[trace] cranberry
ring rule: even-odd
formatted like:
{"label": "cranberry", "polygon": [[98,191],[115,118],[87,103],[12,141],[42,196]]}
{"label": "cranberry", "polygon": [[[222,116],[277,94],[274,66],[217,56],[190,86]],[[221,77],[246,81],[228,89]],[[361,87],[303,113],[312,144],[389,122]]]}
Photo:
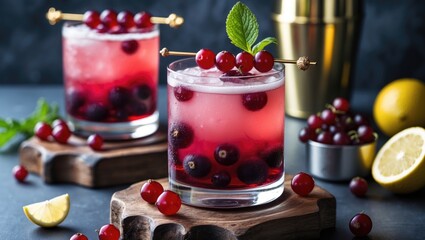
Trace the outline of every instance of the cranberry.
{"label": "cranberry", "polygon": [[169,190],[165,190],[158,198],[155,205],[162,214],[167,215],[172,215],[176,214],[179,210],[181,206],[181,200],[178,194],[174,192]]}
{"label": "cranberry", "polygon": [[145,103],[137,102],[131,102],[129,107],[128,110],[130,114],[135,115],[143,115],[148,113],[148,108]]}
{"label": "cranberry", "polygon": [[246,109],[250,110],[251,111],[257,111],[262,109],[267,103],[268,97],[267,99],[267,94],[264,92],[258,92],[254,93],[242,94],[242,102]]}
{"label": "cranberry", "polygon": [[181,86],[176,86],[178,87],[174,87],[173,92],[175,97],[178,101],[182,102],[190,100],[193,96],[193,91],[190,90],[185,87]]}
{"label": "cranberry", "polygon": [[21,165],[16,165],[12,170],[12,172],[16,180],[20,182],[24,182],[27,176],[28,176],[28,172],[26,168],[25,167]]}
{"label": "cranberry", "polygon": [[247,160],[240,164],[240,165],[237,170],[237,175],[238,177],[243,183],[248,184],[261,184],[265,182],[267,178],[268,174],[268,167],[266,163],[261,159],[257,158],[253,158]]}
{"label": "cranberry", "polygon": [[371,218],[367,215],[363,213],[358,213],[360,214],[357,214],[350,220],[349,225],[350,231],[357,237],[363,237],[367,236],[370,232],[373,226]]}
{"label": "cranberry", "polygon": [[206,157],[201,155],[194,155],[190,154],[185,157],[183,161],[183,165],[185,172],[191,176],[196,178],[200,178],[204,177],[209,174],[209,173],[211,169],[211,164],[210,160]]}
{"label": "cranberry", "polygon": [[139,44],[136,40],[126,40],[121,43],[121,48],[123,51],[124,52],[129,55],[133,54],[138,50]]}
{"label": "cranberry", "polygon": [[80,233],[75,233],[77,234],[72,235],[70,239],[71,240],[88,240],[88,239],[84,234]]}
{"label": "cranberry", "polygon": [[54,126],[52,133],[53,138],[59,143],[64,144],[66,144],[71,135],[71,132],[69,128],[64,126],[65,125],[59,125],[55,127]]}
{"label": "cranberry", "polygon": [[231,181],[231,177],[229,173],[225,171],[221,171],[212,175],[211,180],[212,184],[217,187],[225,187],[229,185]]}
{"label": "cranberry", "polygon": [[78,112],[79,110],[84,104],[86,100],[86,98],[83,92],[77,90],[73,90],[69,92],[68,91],[66,98],[67,111],[74,114]]}
{"label": "cranberry", "polygon": [[275,147],[267,150],[261,153],[260,154],[261,158],[264,159],[264,160],[270,168],[277,168],[282,166],[283,162],[283,147],[281,146],[277,147]]}
{"label": "cranberry", "polygon": [[338,145],[350,145],[351,141],[350,137],[346,132],[340,131],[342,132],[338,132],[333,135],[333,144]]}
{"label": "cranberry", "polygon": [[335,123],[336,117],[335,113],[331,110],[330,109],[326,109],[322,111],[320,116],[324,123],[330,125],[331,125]]}
{"label": "cranberry", "polygon": [[236,146],[229,144],[222,144],[218,146],[217,146],[214,152],[214,156],[216,161],[221,164],[227,166],[229,166],[235,163],[239,160],[239,150]]}
{"label": "cranberry", "polygon": [[274,64],[274,59],[272,55],[272,54],[265,50],[263,50],[255,54],[254,61],[254,67],[260,72],[267,72],[271,70],[273,68]]}
{"label": "cranberry", "polygon": [[350,107],[349,101],[347,99],[340,97],[334,99],[332,104],[336,110],[343,112],[348,112],[348,111]]}
{"label": "cranberry", "polygon": [[47,141],[49,137],[52,133],[52,127],[48,124],[44,122],[39,122],[35,125],[34,130],[34,132],[37,137],[42,140]]}
{"label": "cranberry", "polygon": [[114,107],[119,108],[124,107],[129,102],[130,98],[129,99],[130,93],[130,91],[126,88],[118,86],[116,86],[109,90],[108,97],[109,101]]}
{"label": "cranberry", "polygon": [[354,177],[350,182],[349,186],[350,190],[355,196],[360,197],[364,197],[366,194],[368,189],[368,185],[367,181],[363,178],[359,177]]}
{"label": "cranberry", "polygon": [[351,115],[352,114],[347,113],[345,114],[343,114],[337,117],[338,124],[344,129],[344,131],[348,132],[357,129],[353,119]]}
{"label": "cranberry", "polygon": [[236,63],[235,56],[231,53],[227,51],[220,51],[216,56],[215,60],[217,69],[218,69],[223,72],[227,72],[234,68]]}
{"label": "cranberry", "polygon": [[362,125],[358,127],[357,131],[358,137],[361,143],[369,143],[374,141],[375,139],[374,132],[371,126]]}
{"label": "cranberry", "polygon": [[254,66],[254,57],[249,53],[244,51],[236,55],[236,66],[239,70],[240,72],[245,73],[249,72]]}
{"label": "cranberry", "polygon": [[102,137],[100,135],[96,134],[93,134],[88,137],[87,142],[90,148],[96,151],[98,151],[102,150],[103,145],[104,141]]}
{"label": "cranberry", "polygon": [[353,118],[354,123],[358,126],[365,125],[369,126],[369,122],[368,120],[364,115],[360,114],[355,114]]}
{"label": "cranberry", "polygon": [[169,132],[169,140],[172,146],[176,148],[185,148],[189,146],[192,142],[194,137],[194,134],[192,128],[188,125],[184,123],[174,123],[170,125]]}
{"label": "cranberry", "polygon": [[68,124],[63,119],[57,118],[59,119],[56,119],[52,122],[51,127],[54,128],[57,126],[61,125],[61,126],[69,128]]}
{"label": "cranberry", "polygon": [[149,98],[152,94],[152,90],[151,89],[148,85],[144,84],[140,85],[136,86],[133,91],[135,95],[136,96],[140,99],[145,100]]}
{"label": "cranberry", "polygon": [[153,26],[153,24],[150,19],[151,19],[152,15],[150,13],[142,11],[142,12],[137,13],[134,17],[134,21],[137,28],[147,28]]}
{"label": "cranberry", "polygon": [[98,234],[99,240],[119,240],[120,236],[120,232],[119,229],[112,224],[108,224],[103,226],[102,226]]}
{"label": "cranberry", "polygon": [[299,131],[299,140],[304,143],[308,142],[308,140],[312,140],[315,141],[316,139],[316,135],[315,130],[307,127],[303,128]]}
{"label": "cranberry", "polygon": [[297,194],[304,197],[308,195],[313,189],[315,185],[314,179],[308,174],[303,172],[301,172],[297,174],[292,178],[291,185],[292,190]]}
{"label": "cranberry", "polygon": [[83,16],[83,20],[82,20],[86,25],[92,29],[96,29],[99,24],[101,23],[100,18],[100,14],[96,11],[86,11]]}
{"label": "cranberry", "polygon": [[117,20],[118,24],[126,29],[130,29],[134,27],[135,27],[135,25],[133,13],[132,13],[129,11],[121,11],[117,16]]}
{"label": "cranberry", "polygon": [[103,25],[108,29],[112,29],[117,26],[118,26],[117,18],[117,14],[114,10],[106,9],[107,10],[103,10],[100,16],[100,19]]}
{"label": "cranberry", "polygon": [[332,133],[325,131],[320,133],[319,133],[316,140],[317,142],[325,144],[332,144],[333,142],[333,138]]}
{"label": "cranberry", "polygon": [[86,115],[87,119],[93,121],[105,121],[108,115],[108,111],[107,107],[100,103],[94,103],[87,106]]}
{"label": "cranberry", "polygon": [[163,186],[158,182],[150,179],[142,185],[140,192],[142,199],[151,204],[153,204],[156,202],[158,198],[164,190]]}
{"label": "cranberry", "polygon": [[215,53],[212,51],[208,49],[200,49],[196,54],[195,59],[198,66],[203,69],[209,69],[215,66]]}
{"label": "cranberry", "polygon": [[316,129],[320,129],[324,123],[322,118],[320,116],[313,114],[315,115],[310,115],[307,119],[307,124],[309,128],[314,130]]}

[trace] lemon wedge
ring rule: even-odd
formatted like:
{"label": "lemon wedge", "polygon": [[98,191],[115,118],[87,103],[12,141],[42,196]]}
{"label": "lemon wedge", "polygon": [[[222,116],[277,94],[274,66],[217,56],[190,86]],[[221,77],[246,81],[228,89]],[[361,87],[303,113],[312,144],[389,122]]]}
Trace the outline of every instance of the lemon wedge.
{"label": "lemon wedge", "polygon": [[411,193],[425,186],[425,129],[420,127],[411,127],[413,128],[408,128],[396,134],[387,141],[378,152],[372,166],[372,175],[377,183],[395,193]]}
{"label": "lemon wedge", "polygon": [[31,204],[23,207],[23,210],[27,218],[33,223],[42,227],[53,227],[59,224],[64,221],[68,214],[70,207],[70,199],[68,193],[45,201]]}

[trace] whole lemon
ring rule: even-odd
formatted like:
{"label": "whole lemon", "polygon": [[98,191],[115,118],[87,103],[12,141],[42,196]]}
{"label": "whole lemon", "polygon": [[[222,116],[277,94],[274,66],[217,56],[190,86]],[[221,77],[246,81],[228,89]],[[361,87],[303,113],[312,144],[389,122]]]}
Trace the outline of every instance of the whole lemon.
{"label": "whole lemon", "polygon": [[387,135],[391,136],[407,128],[416,126],[425,127],[425,84],[418,79],[410,78],[402,78],[394,81],[385,86],[378,94],[375,100],[373,108],[373,115],[376,123],[382,132]]}

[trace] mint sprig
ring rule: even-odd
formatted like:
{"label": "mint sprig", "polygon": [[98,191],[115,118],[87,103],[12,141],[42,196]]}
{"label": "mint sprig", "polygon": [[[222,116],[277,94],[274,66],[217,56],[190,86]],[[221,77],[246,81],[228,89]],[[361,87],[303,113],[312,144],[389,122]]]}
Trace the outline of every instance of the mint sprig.
{"label": "mint sprig", "polygon": [[37,122],[45,122],[50,124],[54,120],[59,117],[58,112],[58,107],[55,103],[51,105],[43,99],[39,99],[35,111],[31,115],[26,118],[22,120],[10,119],[12,118],[4,119],[0,119],[0,148],[5,145],[15,137],[20,134],[27,138],[34,134],[34,128]]}
{"label": "mint sprig", "polygon": [[259,34],[259,25],[255,16],[251,10],[247,6],[240,2],[237,2],[230,11],[227,17],[226,22],[226,32],[232,44],[241,49],[253,55],[264,49],[266,46],[272,43],[277,43],[276,38],[272,37],[268,37],[262,40],[253,46],[257,39]]}

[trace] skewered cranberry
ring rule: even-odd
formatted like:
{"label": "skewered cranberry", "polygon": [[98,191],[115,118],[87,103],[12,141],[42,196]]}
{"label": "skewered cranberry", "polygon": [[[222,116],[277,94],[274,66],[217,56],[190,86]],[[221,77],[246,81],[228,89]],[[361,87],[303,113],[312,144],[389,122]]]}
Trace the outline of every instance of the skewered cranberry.
{"label": "skewered cranberry", "polygon": [[240,72],[245,73],[249,72],[254,66],[254,58],[250,53],[243,51],[245,52],[238,53],[236,56],[236,66],[239,70]]}
{"label": "skewered cranberry", "polygon": [[117,13],[113,10],[107,9],[103,11],[102,12],[100,16],[100,21],[101,19],[102,24],[104,24],[107,29],[112,29],[117,26],[118,26],[117,17]]}
{"label": "skewered cranberry", "polygon": [[134,16],[134,21],[137,28],[147,28],[153,26],[153,24],[150,19],[151,19],[152,15],[150,13],[143,11],[138,13]]}
{"label": "skewered cranberry", "polygon": [[209,69],[215,66],[215,56],[214,52],[208,49],[200,49],[196,54],[195,59],[198,66],[203,69]]}
{"label": "skewered cranberry", "polygon": [[134,17],[132,13],[129,11],[121,11],[117,16],[117,20],[118,24],[126,29],[130,29],[134,27],[135,27]]}
{"label": "skewered cranberry", "polygon": [[100,19],[100,15],[99,12],[95,11],[86,11],[83,16],[83,20],[82,20],[86,25],[92,29],[96,29],[99,24],[101,23]]}
{"label": "skewered cranberry", "polygon": [[218,69],[223,72],[227,72],[234,68],[236,63],[235,56],[231,53],[227,51],[220,51],[216,56],[215,61],[217,69]]}
{"label": "skewered cranberry", "polygon": [[263,50],[255,54],[254,59],[254,67],[260,72],[267,72],[271,70],[273,68],[274,64],[274,59],[272,55],[272,54],[265,50]]}

